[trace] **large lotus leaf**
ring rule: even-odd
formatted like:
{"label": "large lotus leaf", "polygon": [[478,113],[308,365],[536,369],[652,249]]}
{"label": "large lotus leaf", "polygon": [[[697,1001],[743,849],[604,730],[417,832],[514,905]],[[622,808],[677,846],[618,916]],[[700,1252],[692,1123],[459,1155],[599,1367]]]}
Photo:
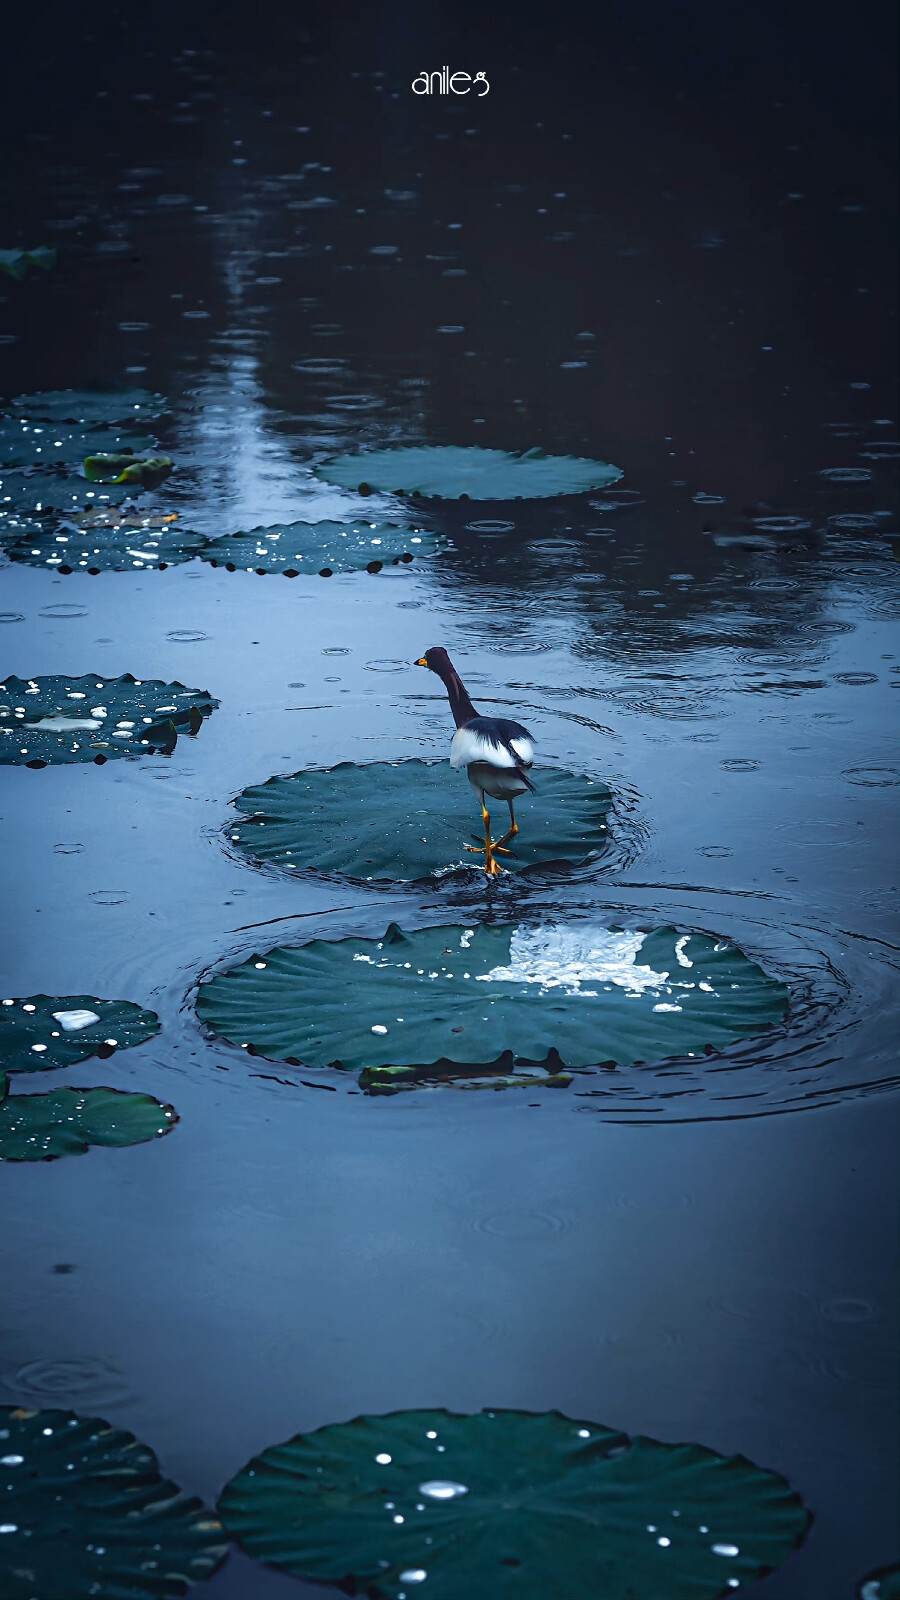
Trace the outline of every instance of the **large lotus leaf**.
{"label": "large lotus leaf", "polygon": [[877,1570],[861,1582],[858,1590],[859,1600],[900,1600],[900,1565],[895,1565]]}
{"label": "large lotus leaf", "polygon": [[95,1055],[107,1058],[116,1050],[140,1044],[159,1031],[159,1020],[155,1013],[126,1001],[100,1000],[88,995],[50,996],[38,993],[23,999],[4,999],[0,1005],[0,1064],[8,1072],[29,1072],[64,1068]]}
{"label": "large lotus leaf", "polygon": [[69,1411],[0,1408],[0,1489],[3,1532],[0,1536],[0,1590],[5,1600],[141,1600],[183,1595],[189,1585],[208,1576],[224,1558],[228,1541],[217,1518],[196,1498],[190,1498],[162,1476],[154,1453],[128,1433],[99,1419],[80,1417]]}
{"label": "large lotus leaf", "polygon": [[178,682],[166,684],[156,680],[135,680],[130,674],[107,680],[91,674],[81,678],[54,676],[25,680],[10,675],[0,686],[0,764],[54,764],[105,759],[156,751],[172,752],[179,733],[195,733],[219,702],[204,691],[188,689]]}
{"label": "large lotus leaf", "polygon": [[10,539],[11,526],[0,529],[10,560],[36,566],[51,566],[65,573],[76,571],[126,571],[160,568],[182,563],[197,555],[207,542],[203,536],[182,528],[175,514],[142,516],[136,512],[103,511],[67,516],[62,525],[55,518],[50,526],[34,521],[14,543]]}
{"label": "large lotus leaf", "polygon": [[355,938],[276,948],[212,979],[199,988],[197,1015],[222,1037],[266,1056],[321,1067],[421,1066],[437,1063],[486,1064],[504,1055],[544,1062],[553,1050],[569,1067],[656,1060],[753,1036],[784,1017],[788,991],[732,945],[703,934],[682,935],[670,926],[646,933],[575,924],[532,927],[510,925],[437,927],[406,933],[393,925],[382,940]]}
{"label": "large lotus leaf", "polygon": [[[251,858],[294,871],[338,872],[365,879],[419,879],[453,868],[477,869],[478,857],[464,851],[464,841],[484,842],[480,812],[466,776],[452,772],[447,764],[408,761],[357,766],[352,763],[275,778],[243,792],[234,803],[252,815],[227,829],[231,841]],[[514,842],[514,852],[500,859],[510,872],[552,861],[581,862],[603,850],[612,795],[604,783],[546,767],[533,773],[536,794],[523,796],[517,808],[520,831]],[[497,802],[497,836],[508,827],[507,807]]]}
{"label": "large lotus leaf", "polygon": [[434,1410],[361,1417],[296,1437],[255,1457],[225,1488],[218,1507],[226,1528],[251,1555],[298,1576],[342,1585],[346,1592],[408,1600],[421,1593],[431,1600],[716,1600],[779,1566],[804,1538],[810,1517],[785,1479],[738,1456],[724,1457],[696,1444],[672,1445],[569,1419],[558,1412],[487,1411],[469,1416]]}
{"label": "large lotus leaf", "polygon": [[347,487],[447,498],[465,496],[473,500],[507,500],[577,494],[609,485],[624,476],[620,468],[603,462],[573,457],[551,456],[536,448],[519,454],[477,447],[427,446],[376,451],[328,460],[316,469],[317,477]]}
{"label": "large lotus leaf", "polygon": [[138,387],[110,390],[58,390],[19,395],[11,402],[10,411],[35,421],[128,426],[141,425],[164,414],[170,408],[163,396]]}
{"label": "large lotus leaf", "polygon": [[0,1160],[13,1161],[49,1160],[84,1153],[91,1145],[122,1147],[145,1142],[170,1132],[177,1119],[174,1109],[143,1093],[132,1093],[103,1088],[61,1088],[38,1094],[7,1095],[0,1105]]}
{"label": "large lotus leaf", "polygon": [[56,468],[0,469],[0,541],[6,547],[37,533],[39,543],[60,529],[60,523],[82,513],[83,507],[101,503],[104,509],[134,498],[135,490],[127,485],[109,485],[100,490],[90,491],[84,477],[66,473],[63,467]]}
{"label": "large lotus leaf", "polygon": [[433,554],[441,542],[438,536],[424,529],[406,527],[391,523],[346,523],[324,520],[316,523],[299,522],[260,528],[214,540],[201,552],[202,558],[215,566],[265,573],[275,572],[291,576],[308,573],[352,571],[412,560],[415,555]]}
{"label": "large lotus leaf", "polygon": [[19,281],[24,277],[29,267],[36,267],[48,272],[56,265],[57,253],[56,248],[43,246],[31,250],[17,249],[0,249],[0,271]]}
{"label": "large lotus leaf", "polygon": [[134,455],[145,455],[152,452],[155,441],[149,437],[138,436],[119,428],[108,428],[99,424],[63,423],[35,421],[17,413],[0,417],[0,462],[7,467],[51,467],[61,464],[73,469],[94,452],[114,452],[131,450]]}

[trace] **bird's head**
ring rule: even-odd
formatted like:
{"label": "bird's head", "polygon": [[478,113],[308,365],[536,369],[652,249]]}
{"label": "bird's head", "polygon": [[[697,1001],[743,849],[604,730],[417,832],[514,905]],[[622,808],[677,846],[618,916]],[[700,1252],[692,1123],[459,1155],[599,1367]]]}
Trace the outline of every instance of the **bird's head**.
{"label": "bird's head", "polygon": [[446,650],[442,647],[434,647],[427,650],[423,657],[416,659],[415,665],[427,668],[442,676],[449,668],[452,672],[452,665]]}

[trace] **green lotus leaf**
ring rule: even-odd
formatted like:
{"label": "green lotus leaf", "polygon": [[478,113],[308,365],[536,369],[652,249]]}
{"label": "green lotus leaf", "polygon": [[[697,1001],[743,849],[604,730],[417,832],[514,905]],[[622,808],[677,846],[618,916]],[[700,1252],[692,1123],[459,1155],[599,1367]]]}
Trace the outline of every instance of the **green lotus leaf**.
{"label": "green lotus leaf", "polygon": [[317,940],[299,947],[279,947],[214,977],[199,988],[197,1015],[219,1036],[264,1056],[314,1067],[340,1066],[355,1070],[384,1066],[485,1065],[504,1056],[573,1067],[652,1061],[752,1037],[784,1018],[788,991],[728,942],[664,927],[645,934],[587,924],[441,926],[406,933],[393,924],[382,939]]}
{"label": "green lotus leaf", "polygon": [[86,455],[83,462],[85,475],[89,482],[124,484],[151,489],[158,487],[173,472],[174,464],[171,457],[164,455],[141,456],[130,450],[119,452],[102,452]]}
{"label": "green lotus leaf", "polygon": [[195,557],[207,542],[203,536],[182,528],[176,517],[142,516],[136,512],[105,511],[68,515],[63,523],[54,518],[49,524],[32,520],[15,541],[11,540],[12,525],[0,526],[0,534],[11,560],[35,566],[51,566],[65,573],[77,571],[127,571],[160,568],[182,563]]}
{"label": "green lotus leaf", "polygon": [[380,450],[327,460],[316,469],[317,477],[345,487],[446,498],[467,497],[472,500],[508,500],[578,494],[610,485],[624,476],[620,468],[603,462],[567,456],[552,456],[537,448],[518,454],[478,447],[428,446]]}
{"label": "green lotus leaf", "polygon": [[802,1540],[811,1518],[787,1481],[739,1456],[724,1457],[697,1444],[668,1444],[569,1419],[558,1412],[485,1411],[471,1416],[433,1410],[367,1416],[295,1437],[255,1458],[226,1486],[218,1506],[225,1528],[251,1555],[294,1575],[393,1600],[412,1600],[420,1593],[434,1600],[686,1600],[718,1600],[780,1565]]}
{"label": "green lotus leaf", "polygon": [[16,249],[0,250],[0,271],[18,280],[23,279],[30,265],[45,271],[49,271],[56,265],[57,249],[50,247],[38,247],[31,250]]}
{"label": "green lotus leaf", "polygon": [[214,566],[265,573],[273,572],[291,575],[352,571],[411,561],[416,556],[433,554],[443,543],[438,536],[420,527],[410,528],[391,523],[341,522],[324,520],[316,523],[299,522],[256,529],[212,541],[200,554]]}
{"label": "green lotus leaf", "polygon": [[[151,437],[139,436],[121,429],[111,429],[98,424],[64,423],[31,420],[22,414],[0,416],[0,462],[8,468],[40,467],[53,468],[61,465],[71,470],[80,466],[84,458],[95,459],[92,452],[109,453],[120,453],[129,460],[134,456],[144,456],[154,449],[154,441]],[[98,476],[93,478],[85,468],[89,481],[108,481]],[[82,480],[79,485],[83,501],[85,489]],[[109,481],[114,481],[115,475],[110,475]]]}
{"label": "green lotus leaf", "polygon": [[210,1575],[225,1557],[228,1541],[217,1519],[197,1498],[189,1497],[161,1475],[155,1455],[134,1436],[103,1421],[60,1410],[27,1410],[0,1406],[0,1490],[4,1531],[0,1539],[0,1591],[6,1600],[147,1600],[183,1595],[190,1585]]}
{"label": "green lotus leaf", "polygon": [[874,1571],[859,1584],[858,1592],[859,1600],[900,1600],[900,1563]]}
{"label": "green lotus leaf", "polygon": [[140,1044],[159,1031],[159,1020],[155,1013],[126,1001],[100,1000],[88,995],[50,996],[38,993],[23,999],[4,999],[0,1005],[0,1064],[8,1072],[30,1072],[64,1068],[95,1055],[107,1058],[116,1050]]}
{"label": "green lotus leaf", "polygon": [[536,1069],[510,1076],[498,1075],[495,1067],[478,1071],[470,1067],[460,1068],[451,1062],[434,1064],[429,1068],[389,1066],[365,1069],[359,1076],[359,1084],[371,1096],[390,1095],[425,1084],[442,1085],[468,1090],[489,1089],[498,1091],[515,1088],[568,1088],[573,1080],[571,1074],[543,1072]]}
{"label": "green lotus leaf", "polygon": [[[362,879],[417,880],[458,867],[480,872],[477,856],[466,853],[464,842],[484,843],[480,811],[465,775],[452,772],[447,764],[410,760],[397,763],[343,764],[331,769],[316,769],[274,779],[244,791],[234,804],[249,814],[225,830],[235,847],[255,860],[295,872],[307,869],[345,874]],[[534,771],[535,794],[523,796],[517,807],[520,829],[511,854],[502,856],[503,865],[512,872],[550,862],[583,862],[604,849],[612,797],[604,783],[553,768]],[[497,837],[509,826],[507,808],[497,803]]]}
{"label": "green lotus leaf", "polygon": [[79,423],[83,425],[139,426],[166,413],[170,408],[163,396],[137,387],[109,390],[79,390],[69,389],[18,395],[11,403],[10,410],[14,414],[24,415],[32,421],[41,421]]}
{"label": "green lotus leaf", "polygon": [[34,542],[49,541],[56,532],[64,531],[62,524],[81,514],[83,506],[91,506],[90,494],[94,493],[105,509],[134,498],[134,490],[122,485],[109,485],[101,491],[90,491],[83,476],[67,475],[64,468],[58,468],[0,469],[0,542],[5,548],[26,547],[29,537]]}
{"label": "green lotus leaf", "polygon": [[190,689],[178,682],[166,684],[156,680],[136,680],[129,674],[108,680],[92,674],[79,678],[49,676],[26,681],[10,675],[0,686],[0,764],[40,765],[99,760],[159,751],[170,754],[180,733],[195,733],[219,702],[205,691]]}
{"label": "green lotus leaf", "polygon": [[61,1088],[38,1094],[7,1094],[0,1105],[0,1161],[50,1160],[86,1152],[91,1145],[122,1147],[149,1141],[170,1132],[177,1119],[174,1109],[145,1094],[102,1088]]}

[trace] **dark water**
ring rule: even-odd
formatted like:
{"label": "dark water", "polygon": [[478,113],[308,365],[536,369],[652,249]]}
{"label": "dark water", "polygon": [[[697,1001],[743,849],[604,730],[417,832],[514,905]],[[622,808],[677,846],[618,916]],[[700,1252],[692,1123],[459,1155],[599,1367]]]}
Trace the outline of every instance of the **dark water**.
{"label": "dark water", "polygon": [[[140,500],[208,536],[283,521],[398,509],[319,484],[309,468],[333,452],[392,443],[457,443],[597,456],[625,469],[620,491],[565,500],[428,510],[449,550],[408,568],[293,582],[187,564],[91,577],[10,565],[0,575],[4,670],[174,678],[217,695],[222,708],[169,758],[2,773],[6,993],[96,993],[152,1005],[164,1023],[156,1040],[67,1078],[146,1090],[176,1105],[182,1123],[161,1145],[5,1170],[2,1399],[71,1406],[135,1430],[179,1483],[211,1500],[251,1453],[297,1431],[365,1412],[419,1406],[557,1408],[631,1431],[739,1452],[788,1476],[817,1517],[805,1547],[753,1591],[774,1600],[835,1600],[895,1553],[897,839],[898,756],[889,705],[899,679],[890,32],[876,7],[829,18],[720,15],[698,4],[680,31],[662,14],[614,12],[593,30],[393,8],[272,23],[162,9],[150,33],[122,10],[50,33],[26,16],[11,61],[4,245],[57,244],[56,273],[0,286],[0,392],[126,381],[163,391],[174,409],[158,436],[179,465],[169,484]],[[792,987],[790,1018],[764,1041],[670,1068],[629,1068],[539,1096],[418,1092],[372,1101],[343,1080],[331,1094],[201,1036],[190,1003],[198,976],[279,941],[459,920],[461,913],[661,921],[727,935]],[[227,855],[219,832],[240,789],[303,766],[445,753],[451,722],[439,685],[407,664],[431,644],[446,644],[480,707],[514,708],[538,736],[541,761],[600,774],[618,796],[608,864],[560,883],[382,890],[274,877]],[[234,1555],[205,1592],[234,1600],[315,1592]],[[488,73],[491,93],[479,102],[413,99],[410,78],[445,63]]]}

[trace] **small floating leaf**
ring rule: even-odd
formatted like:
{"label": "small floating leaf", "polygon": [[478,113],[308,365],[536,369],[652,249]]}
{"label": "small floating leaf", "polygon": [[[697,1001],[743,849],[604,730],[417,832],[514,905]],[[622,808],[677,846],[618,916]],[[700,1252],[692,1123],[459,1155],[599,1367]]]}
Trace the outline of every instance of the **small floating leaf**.
{"label": "small floating leaf", "polygon": [[[478,806],[465,776],[452,772],[447,764],[409,760],[398,763],[342,764],[334,768],[305,771],[289,777],[277,777],[243,792],[234,803],[249,815],[225,829],[233,845],[253,859],[295,872],[307,869],[342,873],[361,879],[416,880],[453,868],[477,869],[478,856],[466,853],[464,842],[484,842]],[[536,793],[517,802],[520,831],[511,844],[512,854],[500,858],[510,872],[549,862],[582,862],[602,851],[607,841],[607,818],[613,799],[604,783],[550,767],[533,772]],[[499,837],[508,827],[507,807],[497,802],[495,836]]]}
{"label": "small floating leaf", "polygon": [[177,1120],[173,1108],[143,1093],[128,1093],[102,1087],[98,1088],[61,1088],[38,1094],[8,1094],[0,1106],[0,1160],[11,1161],[47,1160],[84,1153],[92,1145],[122,1147],[148,1141],[169,1132]]}
{"label": "small floating leaf", "polygon": [[507,924],[482,927],[447,926],[405,933],[393,924],[382,939],[317,940],[299,947],[278,947],[200,985],[197,1013],[219,1036],[268,1057],[318,1067],[336,1065],[355,1070],[383,1066],[486,1065],[505,1053],[537,1063],[552,1058],[569,1067],[651,1061],[751,1037],[784,1018],[788,991],[729,943],[701,934],[684,935],[669,927],[647,933],[573,924],[530,927]]}
{"label": "small floating leaf", "polygon": [[86,456],[84,460],[85,475],[90,482],[125,484],[147,488],[156,488],[171,474],[174,464],[171,457],[163,455],[139,456],[130,451],[122,452],[101,452]]}
{"label": "small floating leaf", "polygon": [[0,1406],[0,1493],[3,1531],[0,1535],[0,1588],[5,1600],[125,1600],[154,1600],[183,1595],[189,1585],[210,1575],[226,1555],[228,1541],[217,1519],[197,1498],[189,1497],[161,1475],[155,1455],[130,1434],[101,1420],[59,1410],[29,1410]]}
{"label": "small floating leaf", "polygon": [[218,1507],[226,1528],[252,1556],[301,1577],[392,1600],[423,1593],[435,1600],[632,1600],[716,1600],[779,1566],[804,1538],[810,1516],[785,1479],[738,1456],[724,1457],[696,1444],[667,1444],[572,1420],[558,1412],[487,1411],[466,1416],[433,1409],[363,1417],[293,1438],[253,1459],[225,1488]]}
{"label": "small floating leaf", "polygon": [[434,553],[443,543],[439,536],[419,527],[406,527],[391,523],[345,523],[325,520],[317,523],[299,522],[260,528],[211,541],[200,553],[203,559],[215,565],[249,571],[298,574],[317,573],[326,567],[332,572],[361,570],[374,563],[386,565]]}
{"label": "small floating leaf", "polygon": [[141,1043],[159,1031],[159,1020],[155,1013],[126,1001],[101,1000],[85,995],[55,996],[36,994],[23,999],[3,1000],[0,1006],[0,1064],[8,1072],[30,1072],[63,1068],[98,1054],[107,1058],[114,1050],[127,1048]]}
{"label": "small floating leaf", "polygon": [[7,274],[17,280],[21,280],[25,275],[29,267],[35,267],[45,271],[51,270],[56,265],[57,251],[53,247],[37,247],[31,250],[15,249],[0,249],[0,271]]}
{"label": "small floating leaf", "polygon": [[166,684],[156,680],[137,680],[129,674],[109,680],[90,674],[78,679],[55,675],[26,681],[10,675],[0,686],[0,764],[25,765],[37,759],[50,764],[103,760],[155,751],[172,752],[177,734],[196,733],[200,718],[208,717],[219,702],[207,692],[188,688],[178,682]]}
{"label": "small floating leaf", "polygon": [[464,494],[473,500],[507,500],[577,494],[609,485],[624,476],[620,468],[603,462],[567,456],[552,456],[537,448],[518,454],[478,447],[428,446],[380,450],[327,460],[316,469],[316,475],[326,481],[350,488],[366,487],[383,492],[400,492],[445,498],[457,498]]}

